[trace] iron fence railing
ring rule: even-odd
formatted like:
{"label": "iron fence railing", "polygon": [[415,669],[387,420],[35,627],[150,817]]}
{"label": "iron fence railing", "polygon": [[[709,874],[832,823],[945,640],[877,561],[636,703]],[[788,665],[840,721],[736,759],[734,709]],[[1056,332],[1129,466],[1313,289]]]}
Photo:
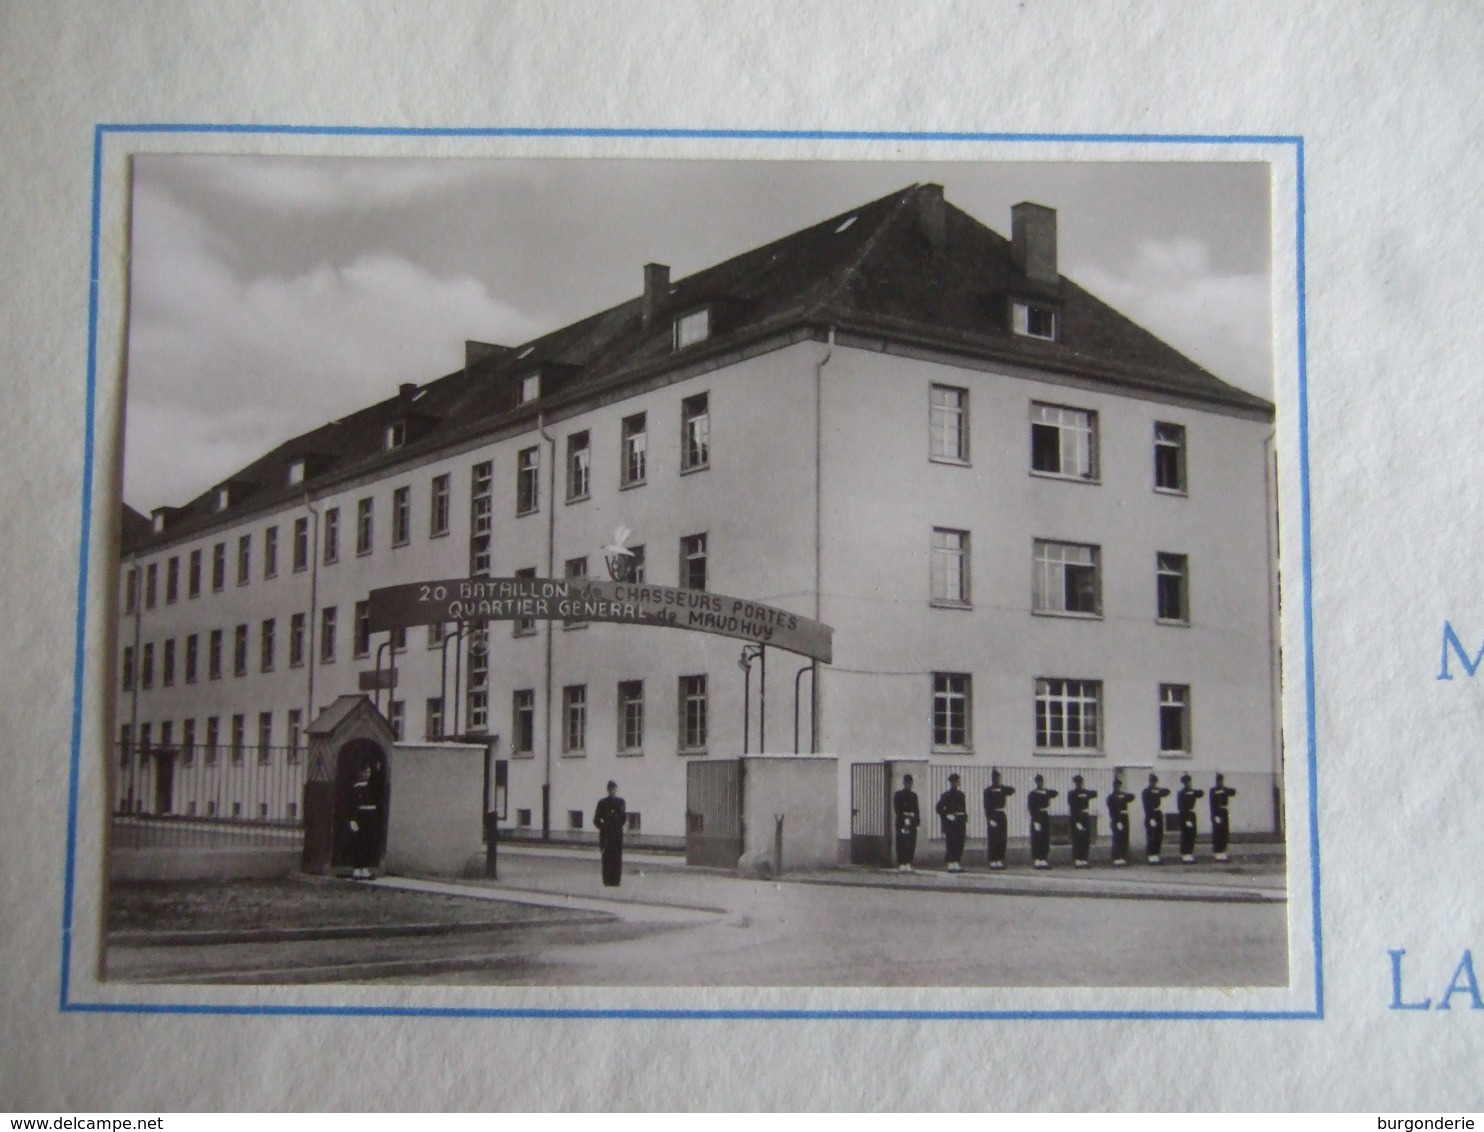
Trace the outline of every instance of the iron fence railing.
{"label": "iron fence railing", "polygon": [[307,754],[304,747],[233,744],[229,742],[210,746],[120,746],[116,748],[113,831],[115,848],[181,845],[280,845],[302,839],[303,799]]}

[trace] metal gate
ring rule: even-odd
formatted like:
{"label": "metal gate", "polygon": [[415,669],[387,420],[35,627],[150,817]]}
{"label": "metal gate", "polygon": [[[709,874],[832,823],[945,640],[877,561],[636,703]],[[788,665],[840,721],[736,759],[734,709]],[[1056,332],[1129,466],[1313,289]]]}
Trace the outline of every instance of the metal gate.
{"label": "metal gate", "polygon": [[686,836],[686,865],[734,868],[743,851],[742,790],[743,763],[738,759],[690,762],[687,768]]}
{"label": "metal gate", "polygon": [[885,762],[851,764],[851,817],[850,862],[859,865],[889,866],[892,862],[889,813],[890,764]]}

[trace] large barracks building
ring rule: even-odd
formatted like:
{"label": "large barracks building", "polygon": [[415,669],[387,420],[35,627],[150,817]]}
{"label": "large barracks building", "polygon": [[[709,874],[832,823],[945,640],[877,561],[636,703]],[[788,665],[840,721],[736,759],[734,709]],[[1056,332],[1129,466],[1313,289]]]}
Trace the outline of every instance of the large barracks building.
{"label": "large barracks building", "polygon": [[[1233,829],[1276,832],[1281,824],[1272,405],[1216,378],[1058,273],[1056,212],[1032,202],[1015,206],[1006,239],[923,183],[681,279],[650,263],[633,299],[527,343],[467,345],[465,367],[295,437],[184,505],[125,515],[113,797],[120,812],[293,822],[298,788],[263,794],[255,767],[279,767],[292,785],[310,722],[339,697],[367,688],[401,740],[484,740],[500,765],[501,827],[513,836],[589,837],[592,804],[617,779],[639,843],[676,844],[686,835],[688,767],[751,752],[835,755],[840,839],[849,838],[865,787],[853,764],[919,765],[926,811],[950,768],[962,771],[972,800],[993,766],[1024,786],[1036,772],[1062,788],[1078,772],[1105,793],[1117,769],[1136,793],[1151,770],[1171,785],[1188,772],[1204,787],[1218,770],[1237,788]],[[508,620],[372,631],[370,591],[430,579],[605,577],[619,528],[630,581],[736,597],[833,627],[829,663],[704,632],[596,621]]]}

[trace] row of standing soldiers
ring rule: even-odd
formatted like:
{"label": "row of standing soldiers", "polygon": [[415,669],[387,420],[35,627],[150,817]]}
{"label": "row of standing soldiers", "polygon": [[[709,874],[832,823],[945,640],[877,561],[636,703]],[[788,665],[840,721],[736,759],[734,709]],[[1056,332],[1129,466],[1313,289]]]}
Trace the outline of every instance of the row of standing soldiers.
{"label": "row of standing soldiers", "polygon": [[[1197,831],[1197,802],[1208,796],[1214,860],[1229,861],[1229,802],[1238,792],[1225,784],[1224,776],[1218,773],[1209,792],[1193,788],[1191,775],[1185,774],[1177,795],[1181,860],[1193,863]],[[961,872],[968,823],[967,798],[959,787],[960,775],[953,773],[935,808],[942,824],[946,846],[946,867],[949,872]],[[1017,792],[1014,787],[1003,784],[999,770],[993,770],[990,785],[982,793],[987,826],[987,853],[989,869],[1004,869],[1007,844],[1007,800]],[[899,871],[910,872],[913,868],[920,813],[911,775],[904,775],[904,787],[893,795],[896,851]],[[1076,867],[1088,867],[1094,826],[1092,803],[1099,794],[1085,787],[1083,776],[1077,775],[1067,796],[1073,859]],[[1051,820],[1050,805],[1060,792],[1046,787],[1043,775],[1037,774],[1027,798],[1033,867],[1050,868]],[[1157,774],[1152,774],[1139,799],[1143,808],[1148,863],[1160,864],[1165,828],[1163,801],[1172,791],[1159,785]],[[1111,826],[1111,861],[1114,866],[1127,865],[1130,836],[1129,808],[1137,796],[1124,791],[1121,778],[1115,778],[1106,802]]]}

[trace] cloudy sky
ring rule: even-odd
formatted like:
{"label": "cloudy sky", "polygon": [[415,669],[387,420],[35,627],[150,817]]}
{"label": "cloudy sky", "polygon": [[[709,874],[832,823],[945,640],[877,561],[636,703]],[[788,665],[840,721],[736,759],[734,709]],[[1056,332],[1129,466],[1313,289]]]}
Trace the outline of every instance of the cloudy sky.
{"label": "cloudy sky", "polygon": [[132,250],[124,498],[141,511],[185,502],[284,439],[394,393],[400,381],[425,382],[461,367],[465,338],[513,345],[639,294],[645,261],[669,263],[676,278],[915,182],[941,182],[948,200],[1007,235],[1011,204],[1031,199],[1058,209],[1060,270],[1227,381],[1269,398],[1272,390],[1268,173],[1265,164],[1034,164],[415,159],[139,156],[133,166]]}

